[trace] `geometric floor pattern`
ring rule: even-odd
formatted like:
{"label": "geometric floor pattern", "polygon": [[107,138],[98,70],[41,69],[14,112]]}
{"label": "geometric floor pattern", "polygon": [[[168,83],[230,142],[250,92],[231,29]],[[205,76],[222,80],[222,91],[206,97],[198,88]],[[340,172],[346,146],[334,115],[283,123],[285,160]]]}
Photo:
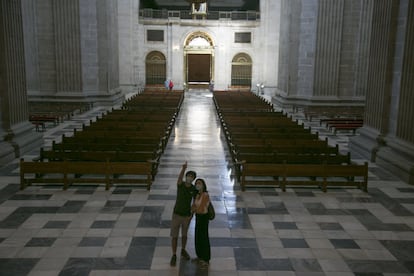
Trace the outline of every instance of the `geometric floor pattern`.
{"label": "geometric floor pattern", "polygon": [[[0,169],[0,275],[27,275],[34,276],[71,275],[224,275],[229,276],[242,275],[333,275],[338,276],[414,275],[414,188],[370,162],[368,193],[354,188],[331,188],[325,193],[315,188],[288,188],[285,193],[278,188],[249,188],[242,192],[232,173],[233,169],[212,101],[212,95],[207,91],[193,90],[187,93],[151,190],[140,187],[116,186],[106,191],[103,186],[74,186],[65,191],[59,186],[31,186],[20,192],[18,159]],[[169,235],[172,211],[176,195],[176,182],[181,165],[188,161],[188,169],[195,170],[198,176],[205,179],[216,213],[216,218],[210,222],[209,229],[212,257],[208,271],[201,271],[191,262],[178,259],[177,267],[170,267],[171,243]],[[106,110],[95,108],[43,132],[46,148],[63,134],[70,135],[74,128],[79,128]],[[303,121],[332,144],[339,143],[342,151],[347,151],[347,144],[351,133],[332,134],[316,121],[307,122],[301,113],[293,113],[293,117]],[[194,220],[189,230],[188,252],[194,258]],[[35,158],[39,153],[38,149],[23,157],[27,159]],[[356,161],[365,161],[356,156],[351,156]]]}

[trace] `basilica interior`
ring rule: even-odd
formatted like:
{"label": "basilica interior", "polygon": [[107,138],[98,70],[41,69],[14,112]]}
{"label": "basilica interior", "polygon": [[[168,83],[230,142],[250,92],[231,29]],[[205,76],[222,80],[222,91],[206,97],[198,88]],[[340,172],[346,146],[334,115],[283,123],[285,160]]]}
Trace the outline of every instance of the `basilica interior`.
{"label": "basilica interior", "polygon": [[[123,275],[327,275],[402,276],[414,274],[414,135],[412,127],[414,109],[414,2],[409,0],[342,0],[336,1],[314,0],[86,0],[80,1],[16,0],[0,2],[0,196],[0,275]],[[177,265],[169,264],[172,255],[170,231],[180,169],[184,163],[204,181],[216,213],[208,228],[212,257],[207,268],[178,255]],[[192,259],[197,257],[195,245],[195,219],[191,219],[186,248]]]}

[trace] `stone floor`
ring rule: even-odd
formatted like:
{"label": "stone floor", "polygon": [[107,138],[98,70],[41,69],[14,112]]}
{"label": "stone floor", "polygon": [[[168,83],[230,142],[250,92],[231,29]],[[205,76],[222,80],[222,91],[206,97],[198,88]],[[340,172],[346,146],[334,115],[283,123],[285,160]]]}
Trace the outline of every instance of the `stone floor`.
{"label": "stone floor", "polygon": [[[34,276],[73,275],[248,275],[262,276],[267,275],[365,275],[414,275],[414,188],[373,164],[369,164],[369,190],[367,194],[355,188],[331,189],[324,193],[315,188],[293,188],[283,192],[277,188],[250,188],[242,192],[232,176],[232,166],[212,101],[212,94],[206,91],[190,90],[186,97],[166,150],[162,157],[159,172],[150,191],[137,187],[115,187],[106,192],[103,186],[75,186],[65,191],[59,186],[32,186],[20,192],[18,159],[0,169],[0,275],[27,275]],[[215,220],[210,223],[210,237],[212,249],[212,259],[208,271],[200,271],[194,263],[178,259],[177,267],[170,267],[169,262],[171,255],[169,232],[171,213],[175,200],[177,176],[181,165],[188,160],[188,169],[195,170],[199,176],[205,179],[217,213]],[[105,111],[96,108],[44,131],[45,147],[49,147],[53,140],[59,141],[62,134],[71,135],[73,130]],[[293,115],[334,144],[339,143],[341,150],[346,151],[350,133],[331,134],[316,120],[308,123],[300,112]],[[194,257],[194,220],[189,231],[188,252]],[[37,150],[23,157],[30,159],[40,154]],[[357,156],[353,156],[355,161],[364,161]]]}

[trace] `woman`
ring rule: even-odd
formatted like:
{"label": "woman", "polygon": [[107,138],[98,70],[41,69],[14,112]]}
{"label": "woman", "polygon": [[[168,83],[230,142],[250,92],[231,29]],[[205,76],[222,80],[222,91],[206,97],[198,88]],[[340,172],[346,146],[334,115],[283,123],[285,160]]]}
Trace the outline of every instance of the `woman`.
{"label": "woman", "polygon": [[206,185],[204,180],[199,178],[195,182],[195,186],[197,190],[197,194],[193,202],[192,211],[196,214],[195,237],[195,247],[197,258],[195,259],[199,264],[202,268],[206,269],[209,264],[211,251],[210,250],[210,245],[208,229],[209,224],[208,211],[208,207],[210,203],[210,200]]}

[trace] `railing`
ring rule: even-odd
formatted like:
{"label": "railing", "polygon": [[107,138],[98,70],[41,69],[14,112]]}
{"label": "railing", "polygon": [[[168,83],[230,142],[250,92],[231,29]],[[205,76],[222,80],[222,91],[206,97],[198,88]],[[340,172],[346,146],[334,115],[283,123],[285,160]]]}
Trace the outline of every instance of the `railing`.
{"label": "railing", "polygon": [[[251,21],[255,21],[260,20],[260,12],[256,11],[210,11],[206,13],[205,19],[210,20],[232,20]],[[171,18],[188,19],[193,19],[193,17],[190,10],[163,10],[147,9],[143,9],[139,11],[139,17],[142,19],[167,19]]]}

